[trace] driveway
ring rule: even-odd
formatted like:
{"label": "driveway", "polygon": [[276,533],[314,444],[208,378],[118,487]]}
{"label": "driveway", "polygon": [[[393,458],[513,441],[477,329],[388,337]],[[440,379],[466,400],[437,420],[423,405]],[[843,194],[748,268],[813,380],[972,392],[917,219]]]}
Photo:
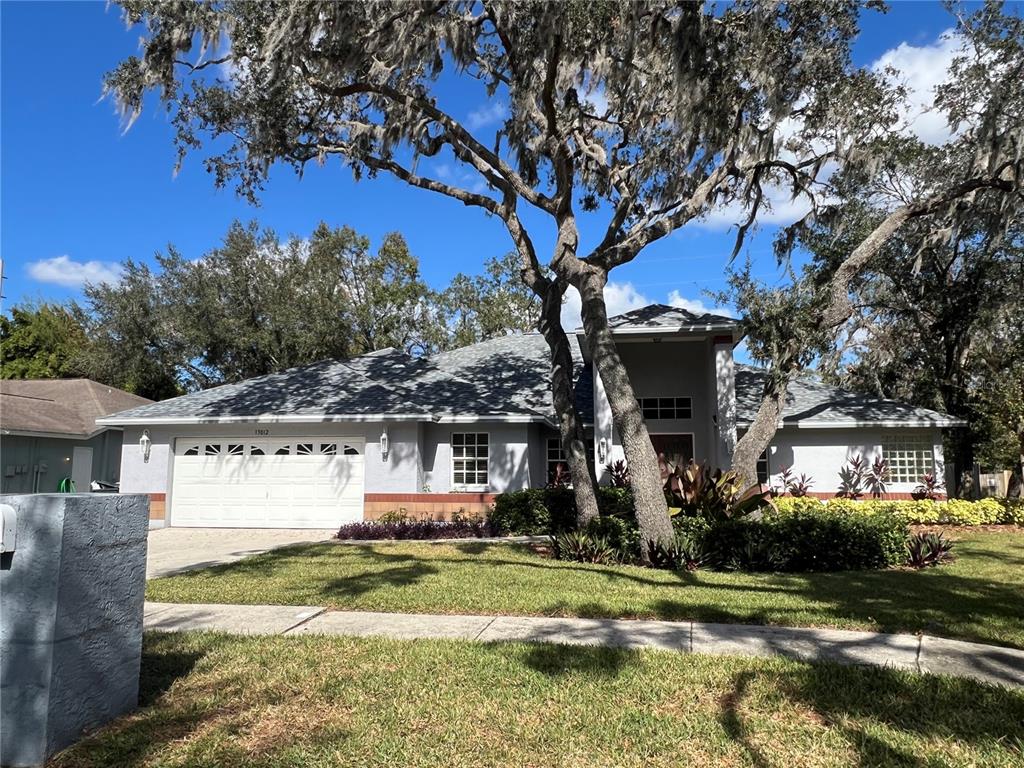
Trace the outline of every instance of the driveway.
{"label": "driveway", "polygon": [[147,578],[153,578],[229,562],[290,544],[315,542],[330,539],[337,530],[303,529],[251,529],[175,528],[171,527],[151,530],[148,537]]}

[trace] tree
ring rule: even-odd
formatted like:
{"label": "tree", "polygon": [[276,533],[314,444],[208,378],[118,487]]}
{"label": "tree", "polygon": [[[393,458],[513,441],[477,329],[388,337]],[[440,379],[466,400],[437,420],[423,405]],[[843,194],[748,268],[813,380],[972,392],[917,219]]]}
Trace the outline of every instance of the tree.
{"label": "tree", "polygon": [[453,278],[451,283],[437,298],[448,329],[448,347],[460,347],[508,334],[536,331],[540,316],[540,304],[536,297],[521,281],[518,272],[519,258],[514,252],[499,258],[490,258],[485,265],[485,274],[470,276],[460,272]]}
{"label": "tree", "polygon": [[[305,164],[339,157],[358,177],[383,173],[495,215],[504,225],[520,258],[523,280],[542,302],[541,328],[552,354],[552,393],[583,519],[597,512],[592,486],[582,480],[586,464],[582,430],[574,408],[568,340],[559,322],[561,299],[570,284],[581,293],[584,330],[631,468],[638,521],[645,541],[663,540],[672,534],[654,450],[608,325],[603,290],[611,270],[636,258],[643,249],[716,206],[736,201],[749,210],[737,246],[765,204],[765,187],[786,182],[797,193],[815,196],[825,161],[851,168],[872,167],[875,157],[863,149],[894,120],[892,89],[850,64],[850,43],[857,33],[857,2],[778,3],[752,0],[717,7],[678,2],[514,3],[465,2],[260,4],[125,2],[126,21],[145,25],[143,56],[126,59],[107,79],[107,87],[130,116],[139,114],[146,91],[156,89],[173,113],[181,157],[205,147],[218,185],[233,183],[241,194],[255,198],[275,161],[290,164],[300,173]],[[448,70],[506,103],[508,115],[490,135],[458,118],[434,84]],[[545,271],[518,211],[522,204],[544,215],[556,234]],[[443,154],[464,165],[486,185],[483,192],[432,175],[429,159]],[[602,213],[606,232],[593,248],[581,249],[576,213]],[[1003,171],[1000,157],[973,188],[957,187],[955,198],[991,182],[993,170]],[[210,77],[212,64],[232,63],[228,81]],[[227,50],[215,59],[189,55],[198,44],[200,51]],[[890,234],[884,229],[865,248]]]}
{"label": "tree", "polygon": [[23,304],[12,307],[10,317],[0,316],[0,379],[40,379],[73,377],[82,374],[76,365],[76,357],[86,343],[86,337],[82,327],[73,313],[63,306],[53,303]]}
{"label": "tree", "polygon": [[[940,385],[952,402],[957,395],[957,383],[951,379],[961,361],[965,335],[978,317],[960,315],[973,298],[955,295],[949,270],[967,258],[970,266],[962,276],[967,287],[990,267],[994,255],[1016,237],[1023,209],[1024,89],[1019,88],[1024,69],[1024,18],[1003,14],[1000,3],[990,2],[973,14],[958,17],[957,30],[966,43],[952,64],[948,81],[937,89],[934,108],[946,114],[953,136],[945,146],[931,151],[912,139],[884,137],[861,150],[874,159],[870,163],[847,165],[827,180],[825,198],[831,200],[782,233],[776,245],[780,260],[787,259],[796,244],[810,242],[819,257],[814,272],[810,317],[804,316],[805,326],[835,333],[859,313],[855,295],[865,270],[900,252],[900,236],[913,245],[901,258],[905,268],[912,253],[913,275],[929,257],[938,258],[937,275],[946,282],[949,316],[936,321],[950,334],[943,354],[954,357],[942,366],[945,379]],[[781,349],[771,363],[773,374],[766,378],[766,394],[749,430],[739,441],[733,459],[734,470],[753,478],[757,459],[778,429],[778,411],[790,379],[804,366],[799,351]],[[828,238],[845,238],[852,219],[864,227],[840,246]],[[921,296],[909,303],[919,305]]]}

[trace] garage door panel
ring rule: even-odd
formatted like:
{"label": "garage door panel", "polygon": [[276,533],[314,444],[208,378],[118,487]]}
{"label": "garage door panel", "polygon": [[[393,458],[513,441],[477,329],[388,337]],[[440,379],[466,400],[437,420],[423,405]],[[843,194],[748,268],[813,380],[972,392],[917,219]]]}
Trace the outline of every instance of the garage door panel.
{"label": "garage door panel", "polygon": [[300,438],[248,441],[238,438],[178,439],[175,445],[170,524],[185,526],[289,527],[333,527],[341,523],[363,519],[364,462],[362,443],[350,438]]}

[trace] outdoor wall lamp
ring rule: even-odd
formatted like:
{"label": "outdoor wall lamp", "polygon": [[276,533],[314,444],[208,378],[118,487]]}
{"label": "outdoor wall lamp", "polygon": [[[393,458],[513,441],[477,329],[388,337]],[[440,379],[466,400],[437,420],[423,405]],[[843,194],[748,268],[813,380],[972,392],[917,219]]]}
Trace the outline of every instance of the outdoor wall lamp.
{"label": "outdoor wall lamp", "polygon": [[602,464],[606,463],[608,452],[608,442],[606,438],[602,437],[599,441],[598,446],[598,454],[599,462]]}
{"label": "outdoor wall lamp", "polygon": [[139,440],[139,446],[143,457],[144,463],[148,463],[150,457],[152,442],[149,430],[144,430]]}
{"label": "outdoor wall lamp", "polygon": [[380,437],[380,451],[383,462],[387,460],[389,451],[389,438],[386,425],[385,425]]}

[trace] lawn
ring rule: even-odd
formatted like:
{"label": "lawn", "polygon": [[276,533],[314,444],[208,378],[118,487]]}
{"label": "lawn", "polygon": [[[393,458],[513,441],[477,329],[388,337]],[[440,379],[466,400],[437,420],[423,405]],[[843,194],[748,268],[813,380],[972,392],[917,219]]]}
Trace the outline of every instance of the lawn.
{"label": "lawn", "polygon": [[143,660],[142,709],[58,756],[51,768],[167,766],[591,766],[775,766],[894,765],[1019,766],[1024,758],[1024,694],[963,680],[924,676],[884,669],[810,665],[791,661],[692,656],[663,652],[556,646],[338,638],[245,638],[206,634],[147,635]]}
{"label": "lawn", "polygon": [[337,609],[432,613],[516,614],[597,617],[632,617],[830,627],[926,633],[1024,648],[1024,529],[958,532],[955,563],[923,571],[899,570],[821,574],[760,574],[711,572],[679,573],[625,566],[601,566],[555,561],[524,547],[469,542],[450,545],[407,543],[358,546],[330,542],[285,548],[237,562],[149,582],[146,594],[149,600],[175,602],[322,605]]}

